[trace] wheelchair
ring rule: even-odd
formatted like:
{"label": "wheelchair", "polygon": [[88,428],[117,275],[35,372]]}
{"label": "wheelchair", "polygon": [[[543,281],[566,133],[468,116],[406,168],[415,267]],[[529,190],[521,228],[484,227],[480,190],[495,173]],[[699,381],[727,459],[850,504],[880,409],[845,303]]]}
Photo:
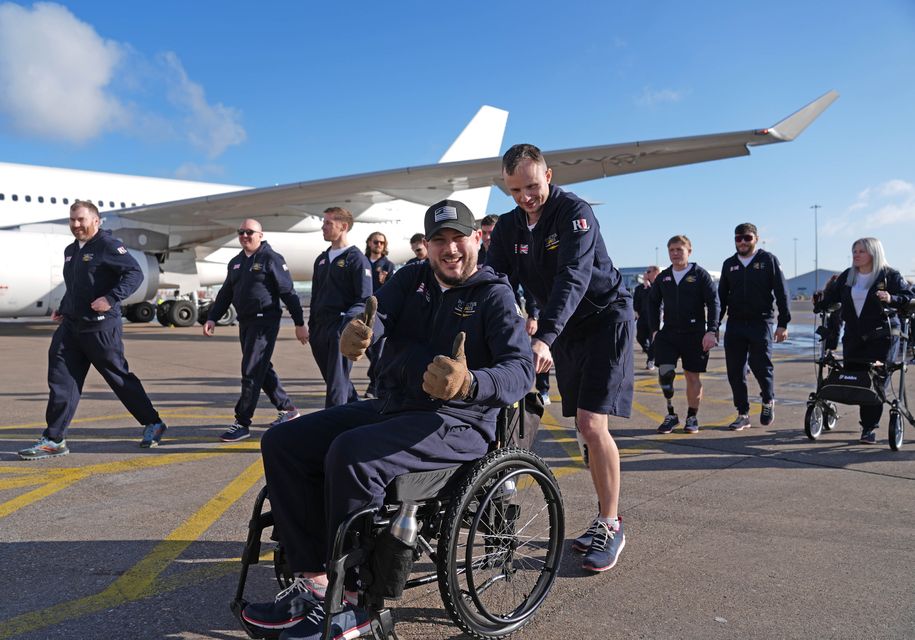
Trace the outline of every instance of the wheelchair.
{"label": "wheelchair", "polygon": [[[518,403],[499,412],[495,443],[484,458],[451,468],[401,475],[388,487],[384,506],[354,512],[337,530],[327,568],[328,581],[323,639],[333,639],[331,620],[342,609],[344,585],[359,592],[359,604],[370,613],[371,636],[379,640],[396,640],[394,617],[384,601],[401,597],[404,590],[437,582],[444,606],[452,620],[466,633],[477,638],[501,638],[514,633],[530,621],[551,590],[562,560],[564,535],[564,511],[560,489],[549,467],[539,456],[517,444],[532,442],[536,426],[525,422],[538,422],[544,408],[538,394],[531,392]],[[262,532],[272,528],[274,573],[283,589],[294,581],[271,512],[263,509],[270,496],[265,486],[256,498],[241,559],[242,565],[235,597],[229,607],[251,638],[277,637],[247,623],[240,614],[246,605],[244,590],[249,568],[260,561]]]}
{"label": "wheelchair", "polygon": [[[908,367],[906,357],[915,316],[915,299],[904,310],[886,309],[885,335],[898,338],[888,362],[868,362],[837,358],[834,351],[838,346],[839,331],[838,314],[841,304],[827,306],[816,304],[814,310],[818,317],[817,335],[820,339],[819,352],[814,361],[817,371],[817,386],[808,399],[803,428],[809,440],[817,440],[824,430],[831,431],[837,422],[837,404],[858,405],[886,404],[890,407],[888,433],[889,447],[896,452],[903,446],[903,419],[915,427],[915,418],[908,408],[905,375]],[[896,314],[900,321],[900,329],[892,328],[889,319]]]}

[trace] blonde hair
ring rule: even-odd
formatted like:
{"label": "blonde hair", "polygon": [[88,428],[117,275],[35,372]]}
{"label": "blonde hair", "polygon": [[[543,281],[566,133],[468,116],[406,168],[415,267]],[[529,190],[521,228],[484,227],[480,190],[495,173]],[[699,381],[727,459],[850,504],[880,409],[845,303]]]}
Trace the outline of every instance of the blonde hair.
{"label": "blonde hair", "polygon": [[[885,254],[882,244],[879,239],[872,237],[863,237],[853,242],[852,247],[852,251],[859,246],[872,257],[872,273],[876,274],[889,266],[886,261]],[[858,271],[853,265],[847,285],[852,287],[855,283],[858,275]]]}

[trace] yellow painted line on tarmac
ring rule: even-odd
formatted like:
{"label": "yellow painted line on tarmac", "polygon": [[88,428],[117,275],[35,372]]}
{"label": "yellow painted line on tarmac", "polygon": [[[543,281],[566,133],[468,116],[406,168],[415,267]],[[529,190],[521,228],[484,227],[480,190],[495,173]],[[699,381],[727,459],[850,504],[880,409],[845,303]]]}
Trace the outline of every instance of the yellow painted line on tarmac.
{"label": "yellow painted line on tarmac", "polygon": [[[248,467],[187,520],[176,528],[145,557],[101,592],[73,600],[57,603],[47,608],[20,615],[0,622],[0,639],[31,632],[72,619],[82,617],[105,610],[158,593],[163,585],[171,589],[180,588],[189,582],[168,578],[160,583],[159,577],[187,547],[194,542],[263,476],[262,462],[258,460]],[[203,572],[193,571],[195,576]]]}
{"label": "yellow painted line on tarmac", "polygon": [[[243,452],[248,443],[227,444],[217,451],[201,453],[182,453],[142,456],[126,460],[95,464],[84,467],[51,470],[49,477],[42,479],[45,485],[0,504],[0,519],[70,486],[74,483],[90,476],[138,471],[144,469],[201,460],[218,456],[230,451],[234,453]],[[17,479],[0,479],[0,489],[11,488]]]}

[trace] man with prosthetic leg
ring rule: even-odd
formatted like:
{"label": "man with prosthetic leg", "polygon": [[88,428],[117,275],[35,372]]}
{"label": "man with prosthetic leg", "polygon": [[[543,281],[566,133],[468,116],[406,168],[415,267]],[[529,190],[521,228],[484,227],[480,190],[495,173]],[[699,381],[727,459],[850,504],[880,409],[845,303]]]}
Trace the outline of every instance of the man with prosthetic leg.
{"label": "man with prosthetic leg", "polygon": [[631,297],[608,255],[596,217],[587,202],[551,184],[552,172],[538,148],[528,144],[513,145],[503,156],[502,175],[507,190],[518,206],[500,217],[492,233],[487,264],[523,287],[540,309],[537,329],[531,339],[537,373],[549,371],[555,362],[563,416],[575,417],[578,432],[587,452],[587,461],[598,498],[598,515],[585,533],[573,542],[573,549],[584,552],[583,569],[598,572],[613,568],[626,542],[618,509],[620,486],[620,455],[609,429],[608,414],[627,418],[631,412],[633,389],[633,350],[634,318]]}
{"label": "man with prosthetic leg", "polygon": [[[681,360],[684,371],[688,409],[683,431],[690,434],[699,432],[698,412],[702,396],[701,373],[706,371],[710,350],[716,345],[719,313],[717,294],[713,280],[706,270],[694,263],[690,263],[691,241],[684,235],[671,237],[667,244],[671,266],[659,273],[649,291],[647,306],[651,328],[652,343],[662,392],[667,402],[667,415],[657,430],[659,434],[669,434],[679,423],[679,418],[673,406],[674,388],[677,361]],[[660,314],[663,303],[664,323],[662,328]]]}
{"label": "man with prosthetic leg", "polygon": [[[275,526],[282,540],[295,581],[271,602],[247,605],[240,614],[246,623],[287,640],[320,638],[325,621],[326,564],[337,528],[350,514],[366,507],[382,506],[388,484],[405,473],[446,468],[483,457],[495,439],[498,410],[521,399],[533,384],[533,366],[530,342],[515,304],[513,290],[507,278],[477,264],[480,234],[471,211],[460,202],[447,200],[432,206],[424,218],[429,259],[395,271],[375,298],[370,296],[363,313],[346,325],[340,339],[340,352],[351,361],[360,359],[373,341],[385,336],[387,340],[378,380],[382,398],[350,403],[316,412],[271,428],[260,442]],[[355,638],[369,633],[368,613],[356,605],[356,593],[348,592],[344,609],[330,620],[335,637]]]}

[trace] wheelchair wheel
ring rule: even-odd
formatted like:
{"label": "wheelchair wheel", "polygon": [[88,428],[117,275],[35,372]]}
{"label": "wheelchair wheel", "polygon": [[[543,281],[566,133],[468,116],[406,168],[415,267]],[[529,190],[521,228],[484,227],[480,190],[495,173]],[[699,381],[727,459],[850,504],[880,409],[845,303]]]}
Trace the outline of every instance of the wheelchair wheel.
{"label": "wheelchair wheel", "polygon": [[804,425],[805,432],[808,438],[815,441],[822,433],[824,425],[824,413],[822,407],[819,402],[815,402],[807,406]]}
{"label": "wheelchair wheel", "polygon": [[438,582],[443,602],[450,616],[463,631],[477,638],[500,638],[515,632],[528,622],[547,596],[554,582],[561,562],[564,533],[564,514],[560,492],[555,479],[544,461],[530,451],[509,446],[493,452],[477,463],[456,491],[456,497],[449,505],[438,542]]}
{"label": "wheelchair wheel", "polygon": [[900,450],[903,444],[903,434],[904,424],[902,419],[902,415],[896,409],[890,411],[889,422],[888,437],[891,450],[896,451]]}
{"label": "wheelchair wheel", "polygon": [[835,403],[828,401],[825,406],[824,417],[825,418],[823,428],[827,431],[832,431],[836,426],[838,418],[838,409]]}

